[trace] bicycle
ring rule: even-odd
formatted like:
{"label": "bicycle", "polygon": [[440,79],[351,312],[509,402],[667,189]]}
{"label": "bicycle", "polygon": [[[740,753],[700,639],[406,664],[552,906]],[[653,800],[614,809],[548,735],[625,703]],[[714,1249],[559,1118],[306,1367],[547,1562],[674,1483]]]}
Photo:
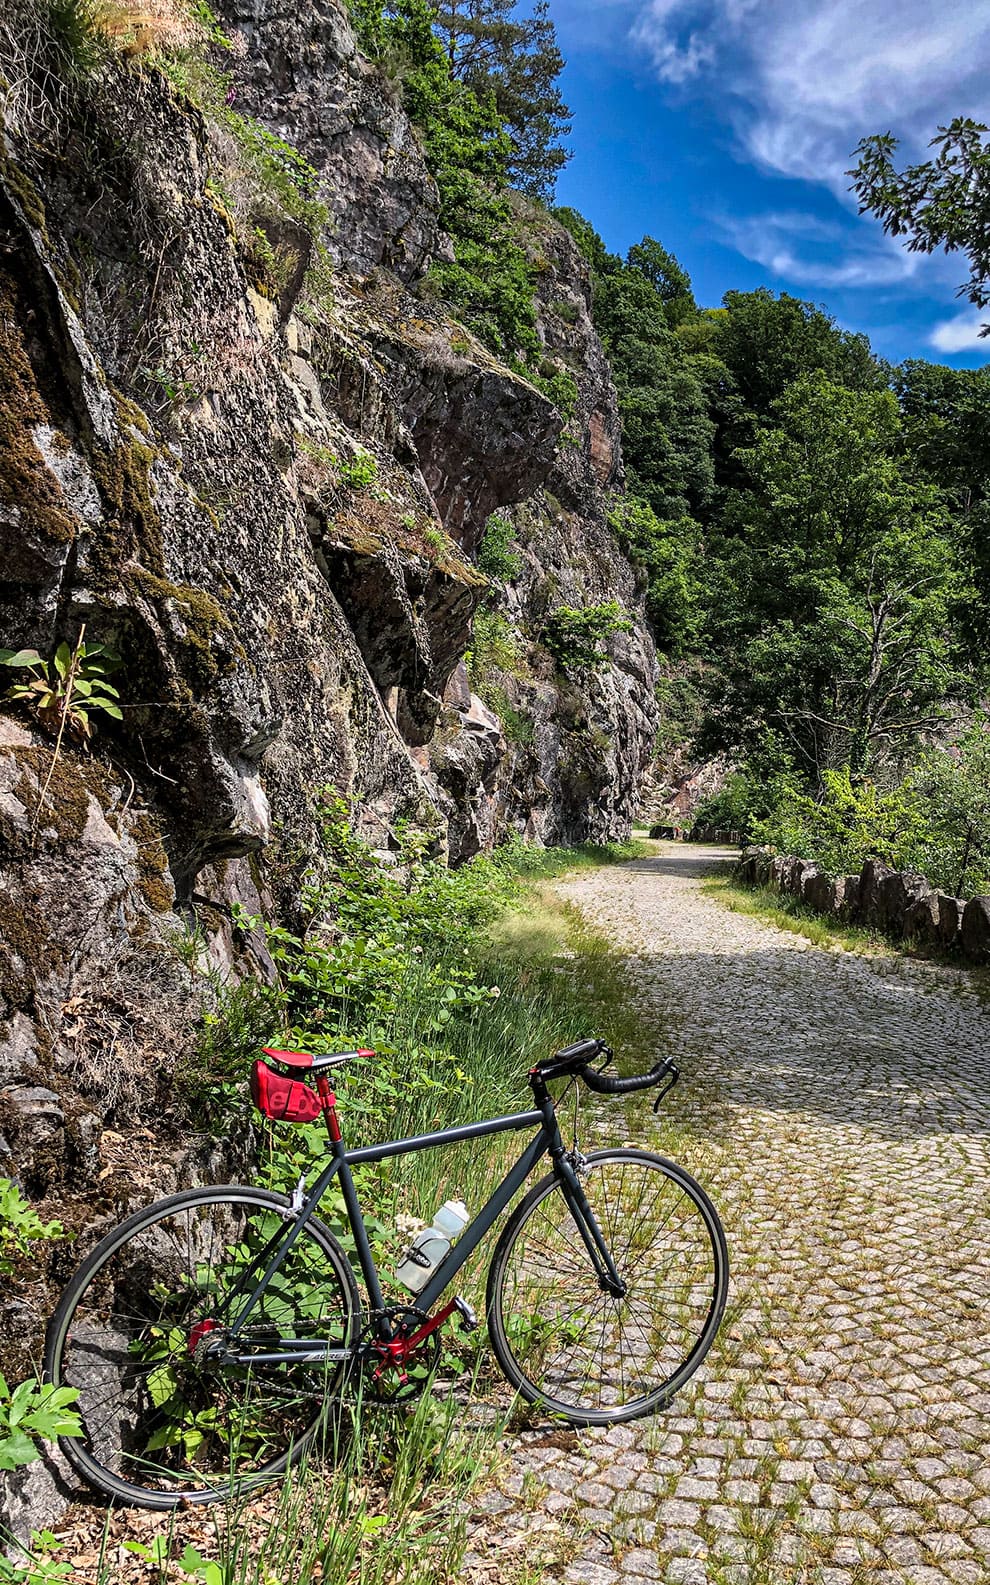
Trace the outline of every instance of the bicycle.
{"label": "bicycle", "polygon": [[[84,1436],[60,1444],[78,1473],[115,1500],[161,1510],[243,1493],[285,1472],[310,1448],[355,1372],[373,1396],[404,1396],[430,1371],[439,1351],[439,1329],[455,1312],[469,1329],[477,1318],[459,1296],[434,1309],[468,1259],[545,1155],[552,1166],[513,1210],[498,1240],[487,1275],[486,1314],[490,1342],[502,1373],[523,1399],[576,1426],[606,1426],[648,1414],[664,1406],[701,1364],[716,1334],[727,1296],[728,1260],[724,1232],[707,1194],[683,1168],[655,1154],[627,1147],[582,1153],[565,1148],[548,1082],[563,1078],[609,1096],[660,1087],[654,1111],[679,1076],[669,1058],[634,1078],[605,1074],[612,1052],[602,1040],[587,1039],[562,1049],[529,1071],[533,1109],[379,1144],[347,1150],[327,1072],[345,1063],[375,1057],[368,1049],[324,1055],[266,1049],[252,1071],[252,1092],[262,1115],[298,1121],[325,1118],[330,1156],[308,1193],[301,1178],[292,1197],[249,1186],[206,1187],[177,1193],[133,1214],[99,1242],[67,1286],[47,1331],[45,1365],[48,1381],[76,1389]],[[536,1127],[536,1134],[411,1303],[387,1303],[358,1200],[351,1167],[433,1147]],[[354,1271],[340,1243],[315,1212],[334,1179],[339,1186],[368,1302],[365,1314]]]}

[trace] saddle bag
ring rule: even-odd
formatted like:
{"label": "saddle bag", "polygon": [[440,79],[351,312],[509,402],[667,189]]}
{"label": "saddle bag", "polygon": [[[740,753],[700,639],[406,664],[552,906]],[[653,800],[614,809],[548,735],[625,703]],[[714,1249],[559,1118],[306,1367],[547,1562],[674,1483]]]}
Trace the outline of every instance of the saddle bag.
{"label": "saddle bag", "polygon": [[306,1083],[279,1074],[265,1062],[258,1058],[253,1065],[251,1075],[251,1095],[262,1116],[272,1120],[283,1120],[295,1123],[313,1122],[322,1114],[319,1096]]}

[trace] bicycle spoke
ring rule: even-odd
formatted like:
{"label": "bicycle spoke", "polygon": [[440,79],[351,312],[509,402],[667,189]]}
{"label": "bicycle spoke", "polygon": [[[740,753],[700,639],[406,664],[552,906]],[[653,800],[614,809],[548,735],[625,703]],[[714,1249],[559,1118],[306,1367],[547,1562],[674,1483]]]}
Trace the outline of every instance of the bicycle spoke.
{"label": "bicycle spoke", "polygon": [[[287,1361],[273,1365],[234,1364],[206,1346],[242,1309],[265,1269],[252,1266],[279,1227],[278,1200],[259,1191],[199,1190],[131,1220],[91,1271],[81,1269],[62,1328],[56,1380],[77,1388],[85,1438],[69,1453],[114,1496],[120,1483],[130,1500],[179,1496],[204,1501],[279,1469],[314,1435],[326,1402],[343,1375],[343,1363],[329,1361],[326,1368]],[[241,1340],[243,1352],[277,1352],[286,1340],[305,1339],[317,1347],[346,1347],[354,1328],[353,1280],[337,1244],[310,1224],[291,1248],[255,1310]]]}
{"label": "bicycle spoke", "polygon": [[579,1421],[589,1415],[593,1424],[628,1418],[668,1395],[668,1384],[698,1361],[708,1346],[724,1299],[725,1271],[713,1232],[714,1213],[704,1214],[698,1188],[681,1172],[644,1153],[622,1151],[589,1159],[581,1175],[581,1187],[625,1290],[615,1295],[598,1276],[561,1186],[550,1178],[501,1255],[497,1289],[502,1323],[491,1332],[503,1368],[524,1394]]}

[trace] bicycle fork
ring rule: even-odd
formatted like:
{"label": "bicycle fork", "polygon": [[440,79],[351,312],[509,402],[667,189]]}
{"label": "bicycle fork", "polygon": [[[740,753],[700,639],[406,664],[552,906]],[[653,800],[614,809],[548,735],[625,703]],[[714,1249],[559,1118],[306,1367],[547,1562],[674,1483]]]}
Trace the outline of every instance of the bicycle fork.
{"label": "bicycle fork", "polygon": [[599,1225],[582,1186],[574,1163],[576,1153],[568,1154],[562,1151],[558,1157],[554,1152],[554,1167],[562,1186],[564,1197],[589,1256],[601,1290],[617,1298],[625,1297],[627,1285],[620,1276]]}

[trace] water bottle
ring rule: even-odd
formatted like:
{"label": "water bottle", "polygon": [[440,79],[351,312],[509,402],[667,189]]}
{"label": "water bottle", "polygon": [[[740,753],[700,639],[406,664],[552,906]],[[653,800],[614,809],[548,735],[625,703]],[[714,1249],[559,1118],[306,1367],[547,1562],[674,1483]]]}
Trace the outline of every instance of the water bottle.
{"label": "water bottle", "polygon": [[448,1200],[435,1214],[432,1224],[415,1236],[396,1268],[396,1275],[399,1281],[414,1294],[418,1294],[449,1251],[451,1244],[467,1224],[470,1216],[463,1201]]}

